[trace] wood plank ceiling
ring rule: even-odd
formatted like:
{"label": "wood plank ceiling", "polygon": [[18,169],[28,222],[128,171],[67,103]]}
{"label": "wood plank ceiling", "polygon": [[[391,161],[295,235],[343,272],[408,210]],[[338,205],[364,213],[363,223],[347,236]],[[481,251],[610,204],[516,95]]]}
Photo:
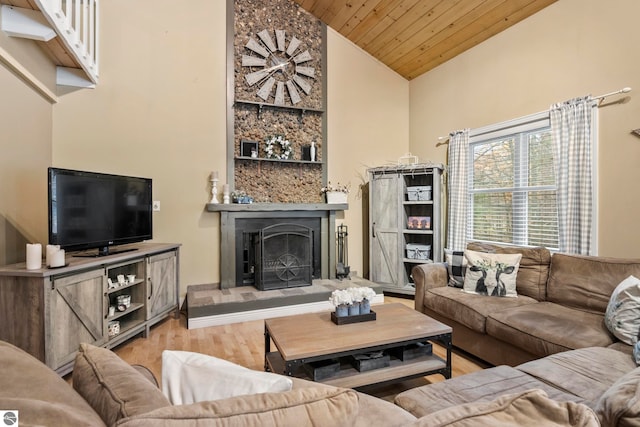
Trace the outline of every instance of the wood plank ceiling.
{"label": "wood plank ceiling", "polygon": [[336,31],[408,80],[415,78],[534,14],[557,0],[293,0],[299,5]]}
{"label": "wood plank ceiling", "polygon": [[[410,80],[430,70],[539,11],[558,0],[293,0],[333,29],[404,77]],[[81,68],[57,37],[48,42],[38,42],[56,65],[75,68]],[[0,0],[0,4],[38,10],[35,0]]]}

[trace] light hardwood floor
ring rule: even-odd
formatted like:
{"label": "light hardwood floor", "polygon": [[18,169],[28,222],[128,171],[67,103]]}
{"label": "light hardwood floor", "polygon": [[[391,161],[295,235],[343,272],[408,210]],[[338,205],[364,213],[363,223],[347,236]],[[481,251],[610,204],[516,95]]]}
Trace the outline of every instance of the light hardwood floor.
{"label": "light hardwood floor", "polygon": [[[114,349],[119,356],[130,364],[140,364],[149,368],[160,382],[162,362],[162,350],[176,350],[196,352],[222,358],[248,368],[263,371],[264,361],[264,322],[261,320],[189,330],[186,326],[186,319],[182,315],[180,319],[168,318],[152,328],[148,338],[136,338]],[[443,381],[442,375],[432,375],[392,385],[367,387],[362,391],[390,400],[400,391],[429,383]],[[452,361],[452,376],[457,376],[483,369],[486,365],[454,350]],[[385,303],[399,302],[413,308],[414,300],[385,296]],[[434,353],[444,357],[444,349],[434,344]]]}

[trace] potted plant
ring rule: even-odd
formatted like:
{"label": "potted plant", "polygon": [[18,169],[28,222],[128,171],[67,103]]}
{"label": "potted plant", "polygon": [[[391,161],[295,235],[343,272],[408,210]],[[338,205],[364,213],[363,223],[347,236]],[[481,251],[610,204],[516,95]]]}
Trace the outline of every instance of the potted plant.
{"label": "potted plant", "polygon": [[348,195],[350,189],[350,185],[341,185],[339,182],[335,185],[331,184],[329,181],[326,186],[321,189],[321,193],[326,195],[326,202],[332,204],[342,204],[347,203]]}

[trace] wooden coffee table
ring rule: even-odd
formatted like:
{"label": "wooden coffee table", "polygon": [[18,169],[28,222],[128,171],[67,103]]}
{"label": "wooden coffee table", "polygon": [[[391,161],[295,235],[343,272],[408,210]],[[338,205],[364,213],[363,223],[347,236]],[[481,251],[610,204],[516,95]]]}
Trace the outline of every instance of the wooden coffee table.
{"label": "wooden coffee table", "polygon": [[[362,372],[343,362],[338,373],[320,381],[340,387],[354,388],[368,385],[395,381],[438,373],[447,378],[451,378],[451,352],[452,328],[402,304],[401,303],[376,305],[372,307],[377,317],[375,321],[337,325],[332,322],[330,312],[313,313],[276,318],[265,320],[265,370],[310,379],[303,368],[305,364],[330,360],[344,360],[350,356],[379,351],[433,341],[438,342],[446,348],[446,360],[433,354],[424,355],[411,360],[402,360],[391,358],[389,366]],[[271,340],[276,345],[277,351],[271,352]]]}

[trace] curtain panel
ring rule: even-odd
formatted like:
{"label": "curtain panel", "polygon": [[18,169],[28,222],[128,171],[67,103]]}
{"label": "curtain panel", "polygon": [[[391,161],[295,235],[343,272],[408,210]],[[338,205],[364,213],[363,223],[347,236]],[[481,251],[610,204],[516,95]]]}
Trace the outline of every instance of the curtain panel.
{"label": "curtain panel", "polygon": [[470,156],[469,151],[469,129],[451,132],[449,142],[448,189],[448,219],[447,248],[457,251],[465,251],[467,239],[466,232],[468,220],[471,220],[468,214],[468,180]]}
{"label": "curtain panel", "polygon": [[597,104],[591,97],[587,96],[552,105],[550,109],[550,119],[554,148],[554,165],[557,183],[558,228],[559,236],[559,251],[564,252],[586,255],[592,254],[593,190],[593,154],[592,131],[597,111]]}

